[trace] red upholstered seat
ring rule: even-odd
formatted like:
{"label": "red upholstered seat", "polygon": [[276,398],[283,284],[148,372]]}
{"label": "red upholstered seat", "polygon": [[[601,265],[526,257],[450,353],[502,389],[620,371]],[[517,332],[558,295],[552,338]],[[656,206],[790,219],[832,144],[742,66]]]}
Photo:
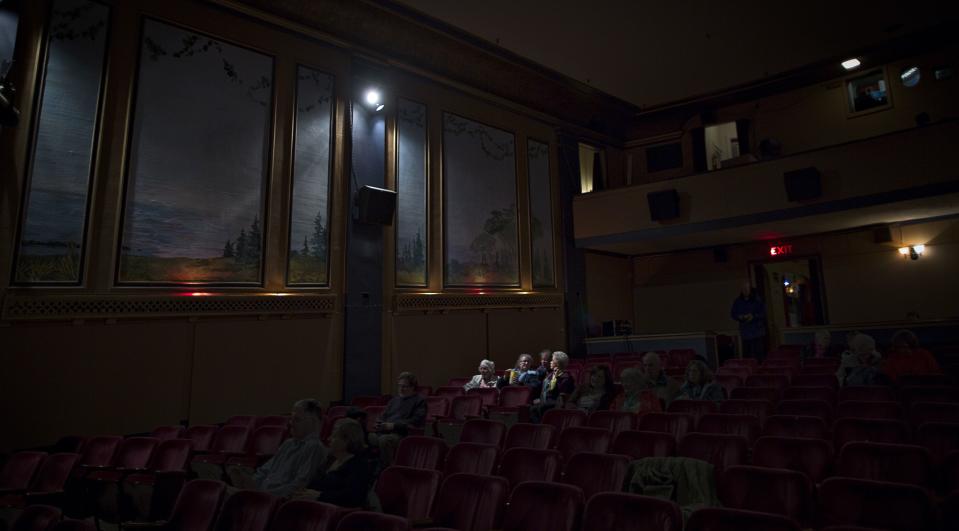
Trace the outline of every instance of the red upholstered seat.
{"label": "red upholstered seat", "polygon": [[928,387],[946,387],[956,385],[952,376],[945,374],[905,374],[898,377],[896,384],[902,387],[917,387],[921,386]]}
{"label": "red upholstered seat", "polygon": [[839,403],[836,409],[836,418],[852,417],[865,418],[893,419],[898,420],[904,419],[904,412],[902,407],[898,402],[880,401],[844,401]]}
{"label": "red upholstered seat", "polygon": [[927,492],[919,487],[903,484],[857,479],[834,477],[824,481],[819,490],[819,516],[821,525],[856,525],[901,531],[924,531],[936,528],[936,515],[934,505]]}
{"label": "red upholstered seat", "polygon": [[929,451],[921,446],[863,442],[849,442],[841,449],[837,463],[837,476],[910,484],[925,487],[932,486],[931,457]]}
{"label": "red upholstered seat", "polygon": [[254,431],[265,426],[276,426],[284,428],[288,427],[291,418],[287,415],[266,415],[264,416],[257,416],[254,426]]}
{"label": "red upholstered seat", "polygon": [[948,453],[959,449],[959,423],[950,423],[928,422],[921,425],[916,433],[915,443],[929,450],[935,463],[939,463]]}
{"label": "red upholstered seat", "polygon": [[481,398],[483,407],[498,406],[499,396],[499,391],[495,388],[483,388],[477,387],[467,391],[467,396],[475,395]]}
{"label": "red upholstered seat", "polygon": [[557,448],[564,460],[568,460],[577,453],[586,452],[605,453],[609,447],[611,440],[611,436],[609,431],[603,428],[597,428],[578,426],[567,428],[561,432],[558,441]]}
{"label": "red upholstered seat", "polygon": [[839,402],[851,400],[886,401],[894,401],[898,398],[892,388],[883,386],[848,386],[840,389],[838,398]]}
{"label": "red upholstered seat", "polygon": [[704,508],[693,512],[686,524],[685,531],[801,531],[802,529],[799,523],[787,517],[772,514],[728,508]]}
{"label": "red upholstered seat", "polygon": [[437,418],[447,417],[449,414],[449,399],[441,396],[429,396],[425,398],[427,406],[427,421],[431,421]]}
{"label": "red upholstered seat", "polygon": [[464,421],[472,417],[477,417],[481,415],[483,403],[482,397],[475,395],[453,397],[451,401],[450,413],[448,419],[443,420],[449,420]]}
{"label": "red upholstered seat", "polygon": [[557,433],[561,433],[565,428],[574,427],[585,426],[587,422],[587,412],[576,409],[563,409],[555,408],[545,412],[542,419],[542,424],[551,425],[556,428]]}
{"label": "red upholstered seat", "polygon": [[505,507],[510,491],[506,478],[463,473],[458,473],[447,477],[443,483],[434,505],[432,518],[436,525],[452,528],[462,531],[487,531],[501,526]]}
{"label": "red upholstered seat", "polygon": [[193,451],[198,452],[204,452],[209,450],[218,429],[217,426],[209,425],[196,425],[188,427],[184,434],[184,438],[191,440],[192,442]]}
{"label": "red upholstered seat", "polygon": [[482,419],[469,419],[464,425],[460,437],[460,442],[466,442],[479,443],[493,445],[498,447],[502,446],[507,430],[505,423],[501,422]]}
{"label": "red upholstered seat", "polygon": [[804,473],[814,482],[818,483],[830,475],[833,458],[833,451],[831,443],[827,440],[806,438],[763,436],[757,440],[752,452],[752,463],[757,466],[781,469],[789,469]]}
{"label": "red upholstered seat", "polygon": [[755,368],[745,366],[728,365],[721,367],[717,370],[716,375],[733,375],[738,377],[744,383],[749,376],[751,375]]}
{"label": "red upholstered seat", "polygon": [[394,465],[432,470],[440,470],[443,466],[448,448],[445,442],[440,438],[421,436],[407,436],[400,441],[394,460]]}
{"label": "red upholstered seat", "polygon": [[573,531],[578,529],[584,503],[583,491],[578,487],[566,484],[529,481],[517,485],[512,491],[503,524],[503,531]]}
{"label": "red upholstered seat", "polygon": [[207,452],[195,456],[191,462],[194,470],[199,470],[197,466],[223,465],[230,457],[243,456],[251,430],[245,425],[234,424],[236,425],[225,425],[218,430],[212,444]]}
{"label": "red upholstered seat", "polygon": [[665,531],[681,531],[683,526],[682,512],[676,503],[659,498],[618,492],[607,492],[597,494],[589,498],[584,515],[582,529],[593,531],[644,531],[648,530]]}
{"label": "red upholstered seat", "polygon": [[478,443],[460,442],[452,447],[447,454],[444,471],[445,476],[457,473],[488,475],[493,474],[499,455],[499,447],[495,445]]}
{"label": "red upholstered seat", "polygon": [[291,500],[281,505],[270,526],[270,531],[326,531],[334,529],[338,522],[348,511],[331,504],[305,500]]}
{"label": "red upholstered seat", "polygon": [[[834,390],[838,389],[838,379],[835,374],[835,369],[830,373],[801,373],[792,379],[791,384],[794,387],[825,387]],[[836,402],[834,397],[833,402]]]}
{"label": "red upholstered seat", "polygon": [[364,409],[373,406],[385,406],[388,402],[390,398],[379,395],[367,395],[363,396],[356,396],[352,398],[351,403],[352,406],[357,408]]}
{"label": "red upholstered seat", "polygon": [[758,360],[754,358],[733,358],[725,361],[720,369],[725,368],[743,367],[751,370],[757,368],[758,368],[759,364]]}
{"label": "red upholstered seat", "polygon": [[779,390],[784,389],[790,385],[790,377],[784,374],[760,374],[755,372],[745,380],[745,387],[756,387],[771,388]]}
{"label": "red upholstered seat", "polygon": [[43,461],[48,455],[44,452],[23,451],[12,454],[0,470],[0,491],[23,490],[27,489],[34,475],[39,468]]}
{"label": "red upholstered seat", "polygon": [[959,389],[952,386],[913,386],[909,387],[902,387],[899,391],[899,396],[904,405],[909,406],[913,403],[918,402],[955,402],[959,401]]}
{"label": "red upholstered seat", "polygon": [[227,498],[225,502],[214,527],[214,531],[266,531],[272,517],[281,500],[275,496],[268,493],[249,490],[240,490]]}
{"label": "red upholstered seat", "polygon": [[463,388],[467,383],[471,381],[471,377],[459,377],[455,378],[449,378],[446,387],[456,387]]}
{"label": "red upholstered seat", "polygon": [[558,429],[554,425],[544,424],[518,423],[513,425],[508,429],[506,439],[504,442],[504,449],[521,447],[541,449],[546,449],[551,447],[555,438]]}
{"label": "red upholstered seat", "polygon": [[441,475],[439,471],[422,469],[393,465],[382,471],[375,485],[375,491],[384,512],[414,520],[423,520],[430,516],[435,495],[440,483]]}
{"label": "red upholstered seat", "polygon": [[625,455],[582,452],[576,454],[568,459],[561,482],[580,487],[583,491],[586,499],[599,492],[618,492],[622,490],[630,459]]}
{"label": "red upholstered seat", "polygon": [[465,395],[465,391],[462,386],[441,386],[434,391],[434,395],[440,397],[444,397],[451,401],[456,397]]}
{"label": "red upholstered seat", "polygon": [[627,455],[635,459],[640,459],[646,457],[673,457],[676,453],[676,438],[670,433],[646,431],[636,431],[631,430],[621,432],[613,441],[611,452],[618,454]]}
{"label": "red upholstered seat", "polygon": [[58,453],[47,456],[39,467],[26,491],[11,491],[0,497],[0,507],[21,507],[32,504],[41,503],[60,503],[66,482],[79,459],[79,455],[72,453]]}
{"label": "red upholstered seat", "polygon": [[[752,376],[775,376],[775,382],[779,382],[781,377],[786,377],[786,385],[789,385],[792,381],[793,377],[798,375],[800,370],[799,367],[790,364],[788,365],[764,365],[759,367],[753,371]],[[765,386],[771,386],[772,382],[767,379],[766,382],[758,385]]]}
{"label": "red upholstered seat", "polygon": [[783,400],[776,406],[776,415],[812,416],[822,418],[827,422],[827,424],[831,422],[833,413],[831,406],[826,401],[820,400]]}
{"label": "red upholstered seat", "polygon": [[731,399],[742,400],[765,400],[775,404],[779,401],[786,386],[780,387],[775,387],[751,386],[747,385],[734,389],[730,396]]}
{"label": "red upholstered seat", "polygon": [[714,466],[718,478],[728,467],[745,463],[748,455],[748,441],[744,436],[734,435],[702,433],[693,432],[686,435],[680,439],[677,449],[677,456],[689,457],[710,463]]}
{"label": "red upholstered seat", "polygon": [[595,411],[589,415],[587,425],[591,427],[602,428],[609,430],[614,439],[620,432],[634,429],[637,421],[636,414],[623,411]]}
{"label": "red upholstered seat", "polygon": [[639,418],[638,431],[656,431],[672,434],[677,440],[682,438],[686,433],[693,430],[694,424],[694,419],[691,414],[679,413],[648,413],[643,415]]}
{"label": "red upholstered seat", "polygon": [[230,417],[225,421],[224,426],[242,426],[248,428],[251,432],[255,425],[256,420],[256,416],[252,415],[235,415]]}
{"label": "red upholstered seat", "polygon": [[804,523],[809,522],[812,514],[813,500],[813,487],[809,478],[803,473],[791,470],[749,466],[733,466],[726,469],[719,481],[719,497],[725,507],[749,510],[780,515]]}
{"label": "red upholstered seat", "polygon": [[731,394],[734,389],[743,385],[744,379],[739,376],[732,374],[718,374],[714,376],[714,381],[723,386],[727,396],[731,396]]}
{"label": "red upholstered seat", "polygon": [[772,402],[765,400],[743,399],[730,399],[720,402],[720,413],[733,414],[740,414],[756,416],[762,423],[768,416],[772,414]]}
{"label": "red upholstered seat", "polygon": [[367,511],[356,511],[346,515],[341,519],[336,527],[336,531],[408,531],[411,525],[407,519],[391,515]]}
{"label": "red upholstered seat", "polygon": [[525,481],[538,481],[551,482],[560,476],[561,456],[558,451],[552,450],[516,447],[507,450],[503,453],[498,475],[506,478],[509,482],[511,488]]}
{"label": "red upholstered seat", "polygon": [[929,422],[959,423],[959,403],[941,402],[916,402],[911,405],[909,419],[913,426],[917,428],[924,423]]}
{"label": "red upholstered seat", "polygon": [[243,465],[254,469],[261,465],[271,458],[277,452],[285,437],[289,430],[284,426],[268,425],[257,428],[253,433],[248,445],[247,455],[232,457],[227,460],[227,464]]}
{"label": "red upholstered seat", "polygon": [[531,401],[532,389],[528,386],[522,385],[506,386],[500,390],[499,407],[506,408],[518,407],[526,405]]}
{"label": "red upholstered seat", "polygon": [[718,412],[718,407],[717,402],[701,400],[690,400],[678,399],[671,402],[667,408],[667,413],[687,413],[693,415],[694,426],[698,423],[699,419],[704,415]]}
{"label": "red upholstered seat", "polygon": [[836,403],[837,394],[834,388],[819,386],[809,386],[803,387],[797,386],[793,386],[786,389],[784,395],[784,399],[789,400],[821,400],[826,402],[831,406]]}
{"label": "red upholstered seat", "polygon": [[48,505],[38,504],[25,507],[10,527],[10,531],[46,531],[50,526],[61,518],[61,512],[59,508]]}
{"label": "red upholstered seat", "polygon": [[705,415],[701,417],[696,429],[699,432],[704,433],[737,435],[745,437],[750,447],[760,435],[760,423],[758,417],[750,415],[743,415],[719,413],[714,413]]}
{"label": "red upholstered seat", "polygon": [[158,426],[153,429],[150,436],[155,438],[161,441],[184,437],[185,428],[181,426]]}
{"label": "red upholstered seat", "polygon": [[117,450],[124,438],[117,436],[97,436],[89,439],[85,445],[78,464],[82,467],[104,467],[110,465]]}
{"label": "red upholstered seat", "polygon": [[226,490],[225,484],[220,481],[197,479],[186,483],[181,490],[173,508],[170,518],[163,527],[164,530],[173,531],[208,531],[212,526]]}
{"label": "red upholstered seat", "polygon": [[790,415],[774,415],[767,418],[763,428],[762,435],[767,436],[796,437],[826,439],[828,436],[828,428],[824,418],[817,417]]}
{"label": "red upholstered seat", "polygon": [[889,443],[905,443],[909,440],[908,429],[903,421],[883,419],[867,419],[849,417],[838,419],[833,426],[834,447],[839,452],[848,441],[865,441]]}

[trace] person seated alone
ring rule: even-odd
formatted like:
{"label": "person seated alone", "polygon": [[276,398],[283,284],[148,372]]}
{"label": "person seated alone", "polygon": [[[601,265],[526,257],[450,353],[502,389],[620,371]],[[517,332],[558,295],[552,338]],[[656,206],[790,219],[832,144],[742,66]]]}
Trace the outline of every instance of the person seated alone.
{"label": "person seated alone", "polygon": [[598,410],[608,410],[615,394],[612,378],[608,366],[601,365],[590,368],[588,380],[579,385],[562,406],[567,409],[579,409],[591,413]]}
{"label": "person seated alone", "polygon": [[887,385],[888,381],[879,368],[882,358],[880,353],[876,351],[874,339],[870,336],[862,333],[854,332],[849,335],[848,343],[850,348],[842,355],[840,367],[837,372],[840,386],[864,386]]}
{"label": "person seated alone", "polygon": [[651,383],[651,388],[660,400],[667,406],[680,393],[680,384],[675,380],[667,376],[663,370],[661,358],[657,352],[647,352],[643,357],[642,361],[645,372]]}
{"label": "person seated alone", "polygon": [[920,347],[917,336],[909,330],[900,330],[892,337],[892,346],[886,359],[882,364],[881,371],[895,384],[900,376],[910,374],[940,374],[941,370],[934,356],[928,351]]}
{"label": "person seated alone", "polygon": [[573,377],[566,370],[569,359],[566,353],[558,351],[551,354],[551,371],[543,382],[540,397],[535,399],[530,411],[530,420],[535,423],[539,423],[544,413],[550,409],[557,407],[561,395],[567,395],[575,391],[575,383]]}
{"label": "person seated alone", "polygon": [[478,369],[479,373],[463,386],[465,391],[475,388],[489,388],[497,386],[497,378],[495,372],[495,363],[487,358],[481,361]]}
{"label": "person seated alone", "polygon": [[506,374],[498,379],[497,384],[499,388],[510,386],[524,385],[535,389],[539,389],[540,381],[537,370],[533,368],[533,359],[531,355],[524,353],[518,357],[515,367],[506,371]]}
{"label": "person seated alone", "polygon": [[685,380],[680,389],[680,394],[675,400],[705,400],[717,402],[725,399],[725,393],[723,387],[713,380],[713,373],[703,361],[699,360],[692,360],[687,366],[685,374]]}
{"label": "person seated alone", "polygon": [[296,492],[293,497],[297,499],[315,500],[348,508],[365,507],[370,487],[373,480],[370,464],[364,457],[364,430],[356,420],[346,418],[338,421],[334,428],[329,441],[331,455],[323,467],[307,488]]}
{"label": "person seated alone", "polygon": [[401,372],[397,379],[398,394],[390,400],[375,427],[375,433],[369,435],[370,442],[379,448],[381,460],[384,467],[388,466],[392,463],[395,452],[401,438],[407,435],[409,428],[420,428],[424,426],[427,415],[427,406],[426,401],[416,390],[418,382],[416,376],[409,372]]}
{"label": "person seated alone", "polygon": [[319,433],[321,425],[321,407],[316,399],[304,399],[296,402],[293,406],[289,423],[290,437],[283,442],[273,457],[254,471],[244,466],[228,466],[226,472],[233,486],[239,489],[249,489],[263,491],[281,497],[288,497],[294,492],[305,487],[312,480],[320,465],[327,459],[328,451],[320,440]]}
{"label": "person seated alone", "polygon": [[619,410],[632,413],[661,412],[662,408],[661,403],[655,393],[651,390],[652,384],[641,368],[632,367],[624,370],[620,377],[624,392],[622,403],[620,405]]}

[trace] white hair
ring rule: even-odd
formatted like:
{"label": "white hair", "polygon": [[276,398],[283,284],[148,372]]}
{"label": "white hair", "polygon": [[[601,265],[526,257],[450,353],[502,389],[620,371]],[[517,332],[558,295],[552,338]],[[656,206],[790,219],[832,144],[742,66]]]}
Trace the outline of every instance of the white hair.
{"label": "white hair", "polygon": [[486,359],[485,359],[480,362],[480,367],[485,367],[491,371],[491,372],[495,372],[495,364],[492,360]]}
{"label": "white hair", "polygon": [[552,353],[552,360],[556,361],[558,366],[561,368],[566,368],[568,364],[569,360],[569,356],[564,352],[560,351],[556,351]]}

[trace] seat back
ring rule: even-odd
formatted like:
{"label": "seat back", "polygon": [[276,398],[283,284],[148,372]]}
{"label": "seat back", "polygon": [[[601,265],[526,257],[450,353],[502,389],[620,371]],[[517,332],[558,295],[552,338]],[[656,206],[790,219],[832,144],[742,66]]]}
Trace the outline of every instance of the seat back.
{"label": "seat back", "polygon": [[449,378],[446,387],[457,387],[461,388],[471,381],[471,377],[456,377],[454,378]]}
{"label": "seat back", "polygon": [[672,434],[677,440],[682,438],[687,432],[692,431],[694,424],[694,419],[691,414],[681,413],[648,413],[643,415],[639,418],[638,431],[656,431]]}
{"label": "seat back", "polygon": [[336,531],[368,531],[372,530],[381,531],[407,531],[411,528],[408,520],[404,518],[391,515],[367,511],[356,511],[345,515],[339,522],[336,527]]}
{"label": "seat back", "polygon": [[716,375],[731,375],[736,376],[742,381],[744,386],[747,378],[752,374],[756,367],[739,366],[733,365],[725,365],[717,370]]}
{"label": "seat back", "polygon": [[479,443],[461,442],[452,447],[447,454],[444,471],[446,476],[459,473],[489,475],[493,474],[499,455],[499,447],[495,445]]}
{"label": "seat back", "polygon": [[552,450],[518,447],[508,449],[503,453],[498,475],[506,478],[512,488],[525,481],[537,481],[552,482],[560,475],[561,457],[558,451]]}
{"label": "seat back", "polygon": [[716,402],[705,400],[695,400],[677,399],[670,403],[666,411],[670,413],[685,413],[693,415],[694,426],[704,414],[718,413],[718,406]]}
{"label": "seat back", "polygon": [[291,418],[286,415],[267,415],[263,416],[257,416],[254,426],[256,430],[265,426],[276,426],[285,428],[289,425]]}
{"label": "seat back", "polygon": [[752,511],[726,508],[703,508],[692,513],[686,524],[685,531],[801,531],[802,529],[799,523],[789,518],[778,515]]}
{"label": "seat back", "polygon": [[831,422],[833,413],[831,406],[825,400],[783,400],[778,405],[776,409],[776,414],[781,415],[810,416],[823,418],[827,424]]}
{"label": "seat back", "polygon": [[477,387],[469,390],[466,394],[469,396],[474,395],[480,397],[482,403],[482,407],[496,406],[498,404],[499,396],[499,391],[495,388],[483,388]]}
{"label": "seat back", "polygon": [[424,436],[408,436],[400,440],[394,459],[394,465],[431,470],[441,470],[448,450],[447,445],[442,439]]}
{"label": "seat back", "polygon": [[151,437],[130,437],[122,441],[118,449],[113,462],[114,466],[121,468],[133,469],[146,468],[150,462],[155,450],[159,443],[158,439]]}
{"label": "seat back", "polygon": [[447,417],[449,414],[449,399],[442,396],[429,396],[425,398],[427,406],[427,421],[437,418]]}
{"label": "seat back", "polygon": [[690,432],[678,441],[677,456],[689,457],[713,464],[718,477],[728,467],[745,463],[749,446],[746,438],[738,435],[717,434]]}
{"label": "seat back", "polygon": [[208,531],[213,524],[226,489],[225,484],[219,481],[199,479],[195,479],[186,483],[179,493],[168,522],[168,528],[180,531]]}
{"label": "seat back", "polygon": [[78,463],[80,456],[74,453],[56,453],[48,456],[43,461],[36,473],[29,491],[40,493],[45,493],[62,491],[67,480],[74,466]]}
{"label": "seat back", "polygon": [[772,402],[767,400],[743,399],[737,399],[734,398],[720,402],[720,413],[752,415],[757,417],[762,424],[768,416],[772,414]]}
{"label": "seat back", "polygon": [[904,412],[902,407],[898,402],[886,401],[844,401],[839,403],[836,410],[836,418],[852,417],[865,418],[892,419],[900,420],[904,418]]}
{"label": "seat back", "polygon": [[586,500],[600,492],[618,492],[622,490],[629,462],[629,457],[623,455],[600,453],[580,452],[570,457],[567,462],[562,479],[563,483],[574,485],[582,489]]}
{"label": "seat back", "polygon": [[505,423],[497,421],[482,419],[470,419],[464,425],[460,437],[460,442],[466,442],[479,443],[493,445],[498,447],[502,446],[507,430]]}
{"label": "seat back", "polygon": [[433,519],[436,526],[443,526],[461,531],[484,531],[501,527],[504,509],[509,495],[509,485],[506,478],[464,473],[456,473],[446,478],[438,495],[433,512]]}
{"label": "seat back", "polygon": [[111,464],[118,448],[123,439],[118,436],[98,436],[90,438],[85,445],[80,461],[80,465],[93,466],[107,466]]}
{"label": "seat back", "polygon": [[583,490],[576,486],[558,483],[534,481],[526,481],[514,487],[510,497],[503,526],[503,531],[573,531],[578,529],[584,504]]}
{"label": "seat back", "polygon": [[[802,373],[794,377],[790,384],[795,387],[825,387],[835,391],[838,387],[838,379],[835,375],[835,371],[829,374],[823,373]],[[836,402],[834,397],[833,402]]]}
{"label": "seat back", "polygon": [[915,443],[930,451],[934,462],[939,462],[949,453],[959,449],[959,423],[951,423],[927,422],[920,426],[917,432]]}
{"label": "seat back", "polygon": [[727,469],[719,481],[719,497],[725,507],[749,510],[781,515],[807,524],[811,519],[813,503],[813,486],[810,480],[805,474],[792,470],[768,468],[752,466],[732,466]]}
{"label": "seat back", "polygon": [[268,425],[257,428],[254,432],[250,444],[250,453],[263,456],[275,454],[282,443],[287,432],[287,428],[283,426]]}
{"label": "seat back", "polygon": [[959,391],[956,387],[950,386],[913,386],[900,388],[899,393],[900,400],[907,406],[911,406],[912,403],[919,402],[955,402],[959,401]]}
{"label": "seat back", "polygon": [[250,429],[246,426],[237,424],[235,425],[224,425],[217,433],[211,446],[211,451],[226,453],[239,453],[243,452],[246,446]]}
{"label": "seat back", "polygon": [[834,477],[824,481],[820,487],[818,496],[821,525],[850,525],[907,531],[915,531],[935,529],[936,521],[935,509],[929,495],[921,488],[911,485],[848,478]]}
{"label": "seat back", "polygon": [[364,409],[371,406],[385,406],[389,399],[379,395],[363,395],[353,397],[351,401],[351,405],[357,408]]}
{"label": "seat back", "polygon": [[583,519],[583,529],[594,531],[643,531],[647,530],[668,531],[681,531],[683,527],[682,511],[676,503],[655,497],[617,492],[606,492],[593,495],[587,503]]}
{"label": "seat back", "polygon": [[183,438],[185,430],[183,426],[157,426],[152,431],[150,436],[157,439],[162,442],[170,439]]}
{"label": "seat back", "polygon": [[252,415],[235,415],[230,417],[225,421],[224,426],[242,426],[247,427],[250,431],[254,428],[256,420],[256,416]]}
{"label": "seat back", "polygon": [[838,419],[833,426],[834,448],[840,451],[845,443],[852,441],[866,441],[888,443],[904,443],[908,441],[908,428],[902,421],[883,419],[867,419],[849,417]]}
{"label": "seat back", "polygon": [[10,531],[46,531],[54,523],[60,520],[61,516],[61,509],[51,506],[38,504],[25,507],[10,527]]}
{"label": "seat back", "polygon": [[793,386],[786,389],[784,395],[784,399],[791,400],[819,400],[827,402],[831,406],[836,403],[837,394],[834,388],[819,386]]}
{"label": "seat back", "polygon": [[671,457],[675,455],[677,446],[676,439],[671,433],[627,430],[622,432],[614,439],[611,452],[629,456],[634,459],[641,459],[647,457]]}
{"label": "seat back", "polygon": [[436,388],[434,392],[435,396],[447,398],[450,402],[451,400],[456,397],[465,395],[465,391],[462,386],[441,386]]}
{"label": "seat back", "polygon": [[156,471],[185,471],[191,451],[192,445],[191,441],[187,439],[171,439],[160,442],[153,454],[153,459],[149,467]]}
{"label": "seat back", "polygon": [[532,390],[529,386],[523,385],[514,385],[501,388],[499,396],[499,405],[502,407],[517,407],[525,405],[530,402],[532,395]]}
{"label": "seat back", "polygon": [[270,526],[270,531],[326,531],[334,529],[337,522],[347,512],[333,504],[304,500],[292,500],[282,504]]}
{"label": "seat back", "polygon": [[217,426],[209,425],[195,425],[187,428],[183,437],[192,441],[192,450],[198,452],[204,452],[210,450],[215,436],[218,430]]}
{"label": "seat back", "polygon": [[745,385],[747,387],[756,387],[771,388],[779,390],[784,389],[790,385],[790,377],[784,374],[760,374],[753,372],[755,373],[746,378]]}
{"label": "seat back", "polygon": [[696,431],[703,433],[738,435],[746,438],[750,447],[760,434],[760,423],[758,417],[747,415],[730,414],[720,413],[706,414],[700,418]]}
{"label": "seat back", "polygon": [[450,413],[450,418],[457,420],[465,420],[469,417],[477,417],[481,415],[483,404],[483,399],[475,394],[467,396],[458,396],[453,398],[451,402]]}
{"label": "seat back", "polygon": [[826,439],[828,436],[828,429],[824,418],[818,417],[787,415],[774,415],[767,418],[763,428],[762,435],[767,436],[796,437]]}
{"label": "seat back", "polygon": [[532,448],[544,450],[551,447],[556,435],[557,431],[555,426],[548,424],[517,423],[509,427],[504,444],[504,449],[517,448],[521,447],[526,448]]}
{"label": "seat back", "polygon": [[587,412],[576,409],[564,409],[554,408],[545,412],[542,419],[542,424],[553,425],[556,429],[557,433],[561,433],[565,428],[574,427],[585,426],[587,421]]}
{"label": "seat back", "polygon": [[45,452],[21,451],[13,454],[6,462],[0,470],[0,489],[7,489],[24,490],[28,488],[34,475],[47,455]]}
{"label": "seat back", "polygon": [[911,407],[909,417],[914,426],[917,428],[926,422],[938,422],[959,423],[959,403],[939,402],[914,402]]}
{"label": "seat back", "polygon": [[732,391],[730,398],[738,400],[766,400],[773,404],[778,403],[785,387],[747,386],[738,387]]}
{"label": "seat back", "polygon": [[588,427],[601,428],[608,430],[614,439],[620,432],[634,429],[636,422],[636,415],[625,411],[595,411],[589,415],[587,422]]}
{"label": "seat back", "polygon": [[215,525],[215,531],[265,531],[273,515],[281,500],[269,493],[250,490],[240,490],[227,498],[220,513]]}
{"label": "seat back", "polygon": [[838,399],[840,402],[849,400],[868,401],[894,401],[898,398],[892,388],[884,386],[848,386],[840,389]]}
{"label": "seat back", "polygon": [[564,430],[560,434],[557,449],[562,455],[564,460],[568,460],[579,452],[588,452],[603,453],[608,450],[611,440],[610,432],[604,428],[580,427],[571,427]]}
{"label": "seat back", "polygon": [[422,520],[430,516],[435,495],[440,483],[441,475],[439,471],[393,465],[383,470],[376,482],[375,491],[384,512],[413,520]]}
{"label": "seat back", "polygon": [[830,475],[833,458],[833,450],[830,442],[823,439],[789,437],[763,436],[756,441],[752,453],[752,463],[756,466],[780,469],[787,469],[802,472],[817,484]]}
{"label": "seat back", "polygon": [[759,363],[757,359],[753,358],[732,358],[724,361],[722,368],[729,367],[744,367],[750,369],[754,369],[758,367]]}
{"label": "seat back", "polygon": [[929,451],[921,446],[863,442],[849,442],[841,449],[837,463],[837,476],[908,484],[926,487],[930,487],[932,483],[931,456]]}

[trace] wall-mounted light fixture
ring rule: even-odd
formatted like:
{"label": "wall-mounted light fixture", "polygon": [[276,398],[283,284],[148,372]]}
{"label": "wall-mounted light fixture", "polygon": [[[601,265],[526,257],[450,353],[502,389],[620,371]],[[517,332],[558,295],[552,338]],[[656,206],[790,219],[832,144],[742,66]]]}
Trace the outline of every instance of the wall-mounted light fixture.
{"label": "wall-mounted light fixture", "polygon": [[900,247],[898,250],[901,255],[906,256],[913,260],[918,260],[920,256],[924,253],[925,246],[921,244],[912,246]]}
{"label": "wall-mounted light fixture", "polygon": [[842,67],[846,70],[852,70],[858,68],[861,64],[860,59],[854,57],[848,59],[841,62]]}
{"label": "wall-mounted light fixture", "polygon": [[365,93],[364,98],[367,105],[374,109],[375,113],[381,110],[386,106],[383,102],[382,94],[378,89],[374,88],[368,88]]}

